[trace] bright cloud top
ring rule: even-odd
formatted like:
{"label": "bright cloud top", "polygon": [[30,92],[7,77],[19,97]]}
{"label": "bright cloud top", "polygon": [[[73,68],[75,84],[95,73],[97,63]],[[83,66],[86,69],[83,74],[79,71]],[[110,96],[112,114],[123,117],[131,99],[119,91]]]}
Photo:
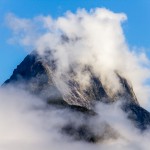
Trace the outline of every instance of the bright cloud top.
{"label": "bright cloud top", "polygon": [[[93,9],[88,12],[84,9],[79,9],[75,14],[68,11],[64,16],[54,19],[49,16],[39,16],[32,19],[24,19],[18,18],[11,14],[7,15],[7,21],[14,34],[10,42],[18,42],[24,46],[28,46],[32,49],[37,49],[41,55],[47,49],[51,49],[52,53],[54,57],[57,61],[57,69],[56,78],[60,80],[60,75],[63,73],[67,73],[72,66],[77,74],[77,80],[83,84],[83,86],[88,84],[89,74],[83,74],[82,70],[86,66],[91,66],[94,72],[101,80],[104,86],[106,86],[110,93],[114,93],[122,88],[121,87],[115,73],[116,72],[126,78],[132,85],[136,95],[141,105],[145,106],[149,103],[148,100],[150,96],[148,90],[149,92],[149,86],[145,85],[145,83],[150,76],[149,61],[144,53],[137,53],[129,48],[126,42],[122,27],[122,22],[127,19],[126,15],[122,13],[118,14],[104,8],[96,8],[98,9]],[[58,84],[60,85],[60,81]]]}

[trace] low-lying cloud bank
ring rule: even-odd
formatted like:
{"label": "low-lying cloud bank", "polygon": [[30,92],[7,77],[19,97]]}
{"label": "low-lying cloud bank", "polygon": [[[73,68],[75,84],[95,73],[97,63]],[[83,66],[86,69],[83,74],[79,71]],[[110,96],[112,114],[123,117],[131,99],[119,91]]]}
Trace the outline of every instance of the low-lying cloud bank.
{"label": "low-lying cloud bank", "polygon": [[[98,142],[97,144],[87,143],[83,141],[74,141],[71,137],[65,136],[67,135],[61,133],[60,129],[67,123],[73,122],[74,126],[84,123],[84,119],[82,115],[80,116],[77,114],[66,109],[57,109],[46,105],[42,100],[38,99],[26,92],[15,88],[9,87],[0,89],[0,134],[0,149],[7,150],[17,150],[21,149],[26,150],[31,150],[35,149],[40,150],[46,150],[51,149],[55,150],[66,149],[73,149],[71,150],[80,149],[97,150],[104,149],[108,150],[112,149],[121,150],[135,150],[139,149],[144,150],[149,150],[149,142],[150,134],[149,130],[142,133],[132,125],[131,121],[127,120],[126,114],[119,108],[119,104],[115,103],[110,105],[99,103],[96,110],[97,114],[96,116],[91,118],[88,122],[90,129],[91,127],[96,134],[103,135],[103,139]],[[110,126],[113,132],[104,133],[106,129],[106,124]]]}

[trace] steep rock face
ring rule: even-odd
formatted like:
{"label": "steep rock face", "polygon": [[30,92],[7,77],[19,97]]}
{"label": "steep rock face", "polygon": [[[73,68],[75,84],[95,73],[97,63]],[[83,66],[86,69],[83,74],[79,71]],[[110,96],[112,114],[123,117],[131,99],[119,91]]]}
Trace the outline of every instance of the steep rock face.
{"label": "steep rock face", "polygon": [[142,130],[142,131],[150,127],[150,114],[149,112],[138,105],[133,103],[126,103],[126,104],[122,106],[122,108],[127,114],[128,112],[128,118],[133,121],[134,125],[138,128]]}
{"label": "steep rock face", "polygon": [[[142,130],[146,129],[150,124],[150,113],[139,106],[139,104],[132,88],[128,83],[126,79],[117,74],[119,80],[123,88],[123,92],[118,92],[114,97],[110,97],[105,88],[102,84],[98,77],[93,74],[91,70],[87,70],[91,74],[90,83],[90,87],[83,89],[77,81],[73,79],[69,80],[67,83],[70,89],[71,93],[68,95],[63,95],[54,83],[52,73],[51,71],[55,71],[55,60],[50,60],[52,62],[46,61],[46,56],[41,57],[35,52],[33,52],[25,58],[17,67],[14,71],[10,79],[6,80],[3,85],[15,84],[16,85],[23,85],[25,89],[34,94],[48,101],[47,103],[60,109],[68,109],[80,113],[84,114],[86,116],[96,116],[93,105],[98,102],[111,103],[118,99],[123,99],[122,110],[128,114],[128,118],[135,124],[135,126]],[[71,124],[67,124],[62,128],[62,132],[68,135],[72,135],[75,139],[80,140],[84,140],[90,142],[96,142],[102,139],[102,135],[98,135],[93,132],[89,127],[86,119],[84,124],[80,125],[79,127],[75,127]],[[107,124],[106,134],[111,128]]]}
{"label": "steep rock face", "polygon": [[90,84],[91,85],[86,88],[82,88],[82,86],[75,79],[73,71],[69,73],[71,77],[67,82],[67,84],[70,90],[70,91],[69,95],[62,95],[61,93],[55,84],[53,80],[52,72],[56,71],[55,70],[55,62],[53,61],[50,62],[46,60],[46,56],[50,55],[50,53],[47,53],[43,58],[36,53],[36,51],[35,51],[30,54],[30,55],[26,56],[24,60],[17,67],[14,71],[12,75],[9,79],[5,81],[4,85],[9,84],[20,84],[22,83],[29,92],[42,96],[46,99],[64,99],[68,104],[73,105],[77,105],[89,108],[93,100],[100,101],[107,103],[109,103],[115,101],[119,97],[123,97],[129,100],[129,101],[138,105],[138,102],[132,88],[128,83],[126,79],[117,74],[117,76],[123,88],[123,92],[119,92],[115,95],[112,97],[110,97],[104,86],[102,84],[99,78],[95,76],[89,68],[86,70],[89,75],[90,73]]}
{"label": "steep rock face", "polygon": [[17,67],[13,72],[12,76],[7,80],[5,81],[3,85],[12,84],[19,85],[23,85],[25,89],[33,94],[40,96],[43,98],[47,99],[50,98],[57,98],[55,99],[62,98],[62,97],[60,93],[56,87],[53,83],[52,79],[47,69],[47,65],[42,62],[41,59],[38,54],[34,50],[29,56],[28,54],[25,58]]}

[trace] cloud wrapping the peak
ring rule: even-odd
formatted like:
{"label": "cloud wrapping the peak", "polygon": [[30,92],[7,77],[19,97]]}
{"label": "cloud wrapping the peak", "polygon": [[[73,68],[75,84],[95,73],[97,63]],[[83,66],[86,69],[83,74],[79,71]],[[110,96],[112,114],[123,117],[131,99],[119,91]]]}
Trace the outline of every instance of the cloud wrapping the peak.
{"label": "cloud wrapping the peak", "polygon": [[115,72],[117,72],[122,76],[126,78],[131,84],[138,99],[141,105],[146,107],[149,102],[148,100],[150,96],[149,93],[149,86],[145,85],[144,84],[150,76],[149,62],[146,57],[142,51],[140,54],[133,50],[128,47],[122,27],[122,23],[128,18],[124,13],[115,13],[107,9],[103,8],[98,8],[92,9],[89,12],[84,9],[79,9],[75,14],[69,11],[64,14],[66,15],[54,19],[50,16],[38,16],[32,19],[26,19],[18,18],[12,15],[8,15],[7,19],[10,27],[14,33],[14,40],[25,46],[30,46],[34,49],[37,49],[40,54],[42,55],[46,49],[51,49],[53,56],[57,61],[57,69],[54,80],[59,87],[64,87],[66,88],[61,88],[63,93],[69,90],[65,87],[65,82],[61,78],[62,74],[66,76],[66,80],[70,78],[68,74],[67,74],[70,68],[73,68],[76,74],[77,74],[76,79],[80,84],[84,86],[88,86],[89,78],[89,74],[83,73],[84,67],[88,66],[92,67],[93,72],[99,77],[102,83],[111,94],[115,94],[117,91],[121,90],[121,86],[116,76]]}

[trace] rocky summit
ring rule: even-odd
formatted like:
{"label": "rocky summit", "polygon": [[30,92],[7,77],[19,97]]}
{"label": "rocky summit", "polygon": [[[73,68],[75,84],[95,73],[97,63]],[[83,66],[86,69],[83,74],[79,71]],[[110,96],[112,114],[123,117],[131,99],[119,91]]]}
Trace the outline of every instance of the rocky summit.
{"label": "rocky summit", "polygon": [[86,65],[85,70],[90,76],[90,86],[83,88],[82,87],[75,78],[75,74],[72,67],[69,73],[70,77],[67,81],[67,85],[70,91],[69,94],[64,94],[60,89],[53,79],[53,75],[56,69],[56,60],[53,59],[49,50],[44,55],[40,55],[35,51],[30,54],[26,56],[24,60],[21,62],[13,72],[12,76],[4,82],[3,86],[7,86],[12,84],[18,86],[22,86],[29,92],[42,99],[46,101],[47,105],[53,106],[58,109],[67,109],[73,112],[84,116],[84,123],[74,127],[74,124],[69,122],[63,128],[62,126],[61,132],[69,136],[73,137],[77,140],[83,140],[89,142],[96,142],[102,140],[105,136],[106,133],[111,131],[110,137],[115,138],[116,135],[110,125],[106,124],[104,132],[100,135],[95,133],[90,127],[87,122],[88,122],[89,118],[93,117],[97,115],[95,111],[95,106],[98,103],[104,103],[110,105],[116,101],[122,101],[120,106],[122,110],[126,113],[128,117],[131,121],[139,130],[144,131],[150,124],[150,113],[141,107],[139,104],[133,89],[126,79],[116,72],[116,75],[123,89],[122,91],[118,91],[115,95],[111,96],[103,85],[101,81],[92,71],[91,67]]}

